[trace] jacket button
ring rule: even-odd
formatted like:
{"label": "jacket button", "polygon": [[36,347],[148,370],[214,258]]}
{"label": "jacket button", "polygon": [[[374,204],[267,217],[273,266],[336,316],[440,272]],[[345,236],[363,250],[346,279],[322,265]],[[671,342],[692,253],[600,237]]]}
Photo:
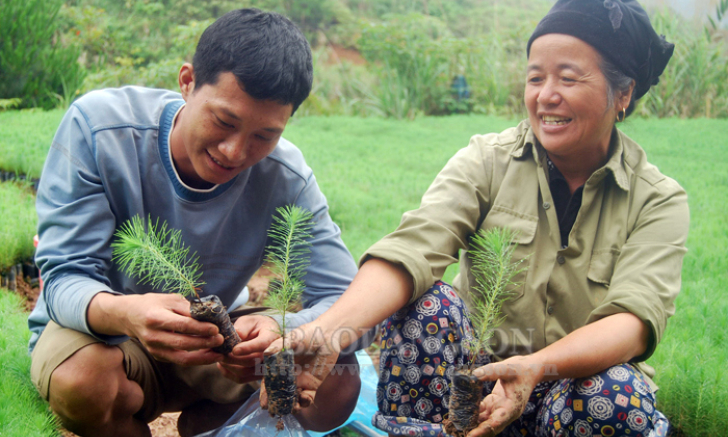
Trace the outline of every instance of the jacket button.
{"label": "jacket button", "polygon": [[543,208],[546,210],[548,210],[551,206],[552,205],[548,202],[544,202],[543,204]]}
{"label": "jacket button", "polygon": [[565,261],[565,257],[560,255],[560,256],[557,257],[557,262],[560,264],[564,264],[566,260]]}
{"label": "jacket button", "polygon": [[554,310],[553,306],[549,306],[547,309],[548,314],[551,315],[553,314]]}

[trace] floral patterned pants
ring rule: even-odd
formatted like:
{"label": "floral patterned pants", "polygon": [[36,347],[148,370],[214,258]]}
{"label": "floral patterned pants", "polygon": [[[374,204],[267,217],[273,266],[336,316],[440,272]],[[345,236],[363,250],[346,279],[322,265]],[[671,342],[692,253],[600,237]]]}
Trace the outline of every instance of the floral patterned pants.
{"label": "floral patterned pants", "polygon": [[[445,436],[442,421],[448,417],[449,385],[456,367],[471,364],[460,347],[461,338],[472,338],[473,334],[467,309],[451,287],[439,281],[414,303],[400,310],[384,322],[381,329],[380,379],[377,390],[378,411],[372,419],[372,425],[393,435],[421,436]],[[522,416],[506,428],[501,435],[517,437],[532,436],[599,436],[662,437],[667,436],[669,424],[664,415],[655,409],[655,397],[639,371],[627,363],[610,368],[589,378],[560,380],[538,384],[532,393]],[[483,365],[489,363],[489,357],[479,357],[475,365]],[[484,395],[490,392],[493,384],[486,384]]]}

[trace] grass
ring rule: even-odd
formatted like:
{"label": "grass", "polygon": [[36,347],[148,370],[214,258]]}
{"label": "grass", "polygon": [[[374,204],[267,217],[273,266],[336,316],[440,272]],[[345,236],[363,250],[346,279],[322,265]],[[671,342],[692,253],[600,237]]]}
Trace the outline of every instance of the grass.
{"label": "grass", "polygon": [[6,437],[53,436],[57,435],[54,419],[47,408],[46,403],[41,400],[31,382],[29,376],[30,358],[27,351],[27,345],[30,334],[27,328],[27,315],[21,308],[20,296],[0,288],[0,318],[3,322],[3,328],[0,332],[0,385],[0,436]]}
{"label": "grass", "polygon": [[10,171],[36,178],[40,176],[45,158],[49,149],[56,129],[65,111],[60,109],[45,111],[35,109],[20,111],[0,111],[0,170]]}
{"label": "grass", "polygon": [[[499,132],[515,123],[499,117],[468,116],[420,118],[407,122],[377,118],[358,118],[333,116],[294,119],[287,129],[285,136],[300,147],[317,176],[319,183],[329,202],[331,216],[342,229],[343,240],[356,259],[371,245],[383,236],[394,230],[399,223],[403,212],[418,207],[422,195],[448,160],[458,150],[466,145],[474,132]],[[450,280],[457,271],[457,266],[451,266],[445,278]]]}
{"label": "grass", "polygon": [[2,219],[0,223],[0,272],[18,262],[32,258],[34,251],[32,239],[36,232],[37,217],[35,210],[35,199],[28,187],[21,183],[1,183],[0,188],[0,208],[3,212]]}
{"label": "grass", "polygon": [[728,374],[725,364],[728,360],[726,328],[728,324],[728,301],[725,297],[728,289],[728,257],[725,250],[728,245],[728,152],[723,134],[728,130],[728,120],[684,120],[672,119],[646,121],[628,125],[625,130],[647,150],[652,162],[657,164],[663,172],[676,178],[688,192],[691,218],[688,252],[684,261],[682,290],[676,302],[676,315],[671,318],[664,338],[650,362],[658,371],[656,382],[661,388],[658,398],[661,408],[687,436],[712,436],[723,435],[728,427]]}
{"label": "grass", "polygon": [[[658,397],[660,409],[668,415],[677,429],[687,436],[720,436],[728,426],[728,384],[726,334],[728,323],[728,300],[725,296],[728,285],[728,257],[725,253],[728,242],[728,150],[723,134],[728,131],[728,120],[634,119],[621,128],[647,150],[650,161],[666,174],[678,180],[688,192],[691,211],[691,228],[683,272],[683,288],[677,299],[677,313],[669,322],[664,339],[649,363],[657,369],[656,383],[661,387]],[[422,194],[455,151],[465,146],[473,133],[498,132],[516,122],[502,118],[479,116],[458,116],[446,118],[420,118],[411,122],[380,119],[333,116],[294,118],[286,131],[286,137],[302,149],[329,201],[332,217],[342,228],[344,241],[357,258],[373,243],[396,228],[403,212],[418,207]],[[42,121],[49,114],[16,112],[0,114],[15,121],[6,125],[0,117],[0,139],[9,134],[22,138],[31,125],[38,137],[51,137],[58,122]],[[28,364],[20,357],[7,358],[3,348],[2,365],[22,369]],[[16,334],[24,349],[28,329],[21,325],[3,331]],[[38,401],[32,399],[23,411],[38,411]],[[0,234],[2,252],[13,243]],[[30,241],[34,231],[28,230],[22,239]],[[16,208],[15,203],[3,203],[1,208]],[[451,279],[457,268],[448,270],[447,279]],[[0,406],[9,397],[3,392]],[[42,161],[34,164],[41,169]]]}

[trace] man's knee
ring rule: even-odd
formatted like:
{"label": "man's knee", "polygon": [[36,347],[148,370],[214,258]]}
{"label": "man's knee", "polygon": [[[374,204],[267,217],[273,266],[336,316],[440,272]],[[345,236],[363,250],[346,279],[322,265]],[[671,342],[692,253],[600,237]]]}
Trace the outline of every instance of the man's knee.
{"label": "man's knee", "polygon": [[75,427],[84,423],[102,424],[110,422],[113,416],[123,414],[131,416],[141,407],[143,400],[141,389],[135,382],[127,380],[123,360],[123,354],[119,348],[96,343],[82,348],[56,368],[51,375],[49,390],[49,402],[52,409],[59,415],[66,426]]}

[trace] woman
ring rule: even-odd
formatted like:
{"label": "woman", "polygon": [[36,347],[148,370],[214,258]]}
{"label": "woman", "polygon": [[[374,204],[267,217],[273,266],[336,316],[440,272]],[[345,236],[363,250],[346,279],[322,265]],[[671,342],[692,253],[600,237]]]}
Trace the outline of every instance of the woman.
{"label": "woman", "polygon": [[[480,229],[508,227],[517,232],[515,259],[524,259],[529,268],[503,308],[506,319],[495,338],[493,362],[475,370],[476,377],[492,382],[480,407],[480,425],[469,435],[667,435],[667,420],[655,408],[653,370],[644,363],[659,343],[678,292],[689,219],[686,194],[679,185],[649,164],[642,149],[614,126],[632,113],[636,102],[656,83],[672,54],[673,46],[655,33],[644,10],[633,0],[559,0],[536,28],[529,41],[525,101],[529,120],[499,134],[477,136],[451,159],[422,198],[421,208],[405,214],[398,229],[371,247],[363,256],[360,270],[346,293],[321,317],[298,333],[299,342],[319,351],[317,359],[323,359],[322,337],[334,348],[347,346],[357,335],[339,336],[342,327],[356,327],[360,332],[388,318],[382,326],[382,377],[379,395],[380,410],[372,423],[391,434],[436,435],[443,432],[441,423],[447,416],[448,382],[456,365],[469,363],[461,356],[452,356],[459,338],[467,334],[467,311],[459,299],[468,300],[472,279],[467,251],[470,237]],[[454,290],[438,280],[460,251],[464,252]],[[322,375],[303,374],[300,381],[306,388],[315,388]]]}

